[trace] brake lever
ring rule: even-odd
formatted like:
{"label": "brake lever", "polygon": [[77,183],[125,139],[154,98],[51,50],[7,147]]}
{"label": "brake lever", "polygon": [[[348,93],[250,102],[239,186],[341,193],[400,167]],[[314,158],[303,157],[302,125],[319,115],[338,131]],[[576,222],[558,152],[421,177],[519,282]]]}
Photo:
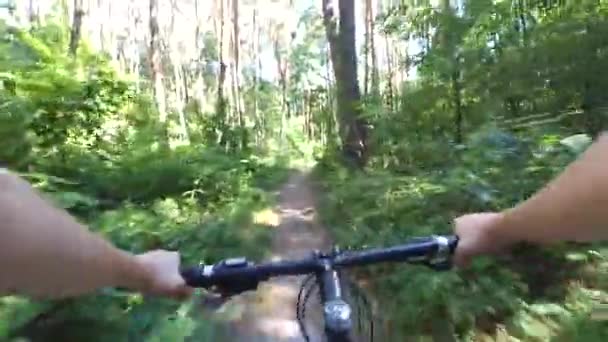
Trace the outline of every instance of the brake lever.
{"label": "brake lever", "polygon": [[450,270],[453,266],[453,264],[450,259],[449,261],[435,262],[428,260],[415,260],[413,261],[408,261],[407,263],[414,265],[421,265],[429,268],[435,271],[445,271]]}
{"label": "brake lever", "polygon": [[215,310],[221,307],[227,302],[229,301],[230,297],[226,297],[220,294],[213,292],[208,292],[201,296],[200,303],[203,307],[213,310]]}
{"label": "brake lever", "polygon": [[449,261],[444,261],[435,263],[431,262],[427,262],[423,263],[426,264],[424,265],[436,271],[447,271],[453,268],[453,264],[450,259]]}

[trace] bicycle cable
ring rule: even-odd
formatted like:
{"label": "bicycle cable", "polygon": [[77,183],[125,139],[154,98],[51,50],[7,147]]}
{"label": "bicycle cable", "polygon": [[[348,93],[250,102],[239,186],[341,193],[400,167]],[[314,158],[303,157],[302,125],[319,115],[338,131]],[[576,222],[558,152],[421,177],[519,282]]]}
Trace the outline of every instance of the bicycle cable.
{"label": "bicycle cable", "polygon": [[363,331],[362,324],[362,312],[365,312],[367,317],[370,331],[369,337],[369,341],[373,342],[374,338],[374,316],[372,307],[369,298],[365,292],[353,281],[345,277],[343,278],[346,283],[348,287],[353,293],[353,299],[356,303],[358,322],[359,333]]}
{"label": "bicycle cable", "polygon": [[306,342],[310,342],[310,338],[307,332],[305,324],[305,317],[306,304],[312,288],[314,288],[315,285],[313,281],[315,277],[312,273],[305,278],[300,287],[297,299],[296,306],[296,315],[298,323],[301,333],[303,337]]}
{"label": "bicycle cable", "polygon": [[[303,304],[302,308],[301,317],[303,324],[303,326],[305,326],[306,318],[306,311],[309,299],[318,287],[317,287],[315,283],[313,283],[313,284],[309,286],[306,292],[303,300]],[[307,335],[310,340],[310,337],[307,333]]]}

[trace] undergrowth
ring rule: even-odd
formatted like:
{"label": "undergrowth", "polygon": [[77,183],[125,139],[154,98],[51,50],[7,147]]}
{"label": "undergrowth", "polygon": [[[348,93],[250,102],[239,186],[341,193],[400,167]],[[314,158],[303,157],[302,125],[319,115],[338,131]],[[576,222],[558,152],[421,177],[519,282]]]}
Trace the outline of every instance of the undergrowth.
{"label": "undergrowth", "polygon": [[[443,329],[460,341],[486,341],[500,340],[500,336],[527,341],[602,341],[608,332],[608,325],[588,319],[594,303],[591,294],[605,296],[605,258],[608,254],[605,244],[591,245],[562,244],[554,247],[519,246],[511,253],[492,258],[486,257],[478,258],[470,268],[449,272],[434,272],[423,267],[402,265],[376,266],[356,271],[355,276],[376,301],[378,318],[386,322],[382,331],[393,340],[436,335]],[[377,163],[360,172],[352,172],[335,163],[331,157],[320,160],[314,174],[324,189],[319,209],[325,225],[339,244],[354,247],[392,245],[416,236],[451,233],[453,217],[470,212],[498,210],[514,204],[529,196],[555,175],[589,143],[578,136],[563,140],[555,135],[528,135],[536,138],[519,137],[495,130],[485,130],[471,136],[467,143],[452,149],[448,159],[443,155],[426,155],[437,160],[427,163],[420,158],[420,164],[402,168],[386,168]],[[424,167],[439,163],[441,167]]]}
{"label": "undergrowth", "polygon": [[[75,59],[66,55],[67,37],[65,28],[51,23],[27,31],[8,29],[0,23],[0,160],[3,166],[21,175],[56,205],[66,209],[92,230],[101,234],[121,248],[136,253],[159,248],[180,251],[185,265],[216,261],[222,258],[243,255],[256,259],[264,257],[270,245],[271,228],[254,220],[254,214],[274,204],[273,190],[287,178],[290,154],[288,150],[279,158],[272,158],[267,150],[236,149],[195,134],[189,142],[177,144],[173,135],[163,136],[157,113],[148,93],[136,90],[133,83],[116,72],[105,57],[89,52],[84,45]],[[85,297],[56,301],[36,301],[16,296],[0,297],[0,340],[21,341],[176,341],[188,336],[213,338],[216,327],[198,302],[178,303],[114,289],[105,289]]]}

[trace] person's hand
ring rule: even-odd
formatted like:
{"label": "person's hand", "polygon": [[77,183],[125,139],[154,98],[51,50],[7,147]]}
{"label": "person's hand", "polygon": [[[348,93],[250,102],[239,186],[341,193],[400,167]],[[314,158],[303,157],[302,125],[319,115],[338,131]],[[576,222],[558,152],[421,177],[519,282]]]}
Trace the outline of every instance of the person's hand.
{"label": "person's hand", "polygon": [[502,213],[477,213],[460,216],[455,220],[455,233],[459,238],[458,246],[455,251],[454,258],[455,264],[460,267],[467,266],[473,257],[481,255],[492,254],[500,251],[509,245],[509,242],[496,234],[496,228],[502,218]]}
{"label": "person's hand", "polygon": [[179,271],[180,267],[180,253],[161,250],[156,250],[141,254],[136,256],[138,262],[142,265],[146,272],[147,276],[146,284],[142,292],[149,294],[165,296],[182,300],[188,298],[192,293],[193,289],[187,286]]}

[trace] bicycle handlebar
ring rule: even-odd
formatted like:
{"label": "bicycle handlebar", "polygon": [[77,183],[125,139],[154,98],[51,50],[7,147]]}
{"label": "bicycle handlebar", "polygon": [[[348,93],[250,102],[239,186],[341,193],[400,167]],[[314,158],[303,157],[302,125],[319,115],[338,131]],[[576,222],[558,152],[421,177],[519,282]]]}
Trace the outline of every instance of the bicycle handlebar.
{"label": "bicycle handlebar", "polygon": [[341,251],[335,248],[329,253],[314,251],[310,257],[297,260],[278,261],[256,264],[244,258],[234,258],[226,259],[212,265],[201,265],[187,268],[180,271],[188,286],[209,289],[215,288],[224,295],[235,295],[247,291],[256,289],[259,283],[267,280],[272,277],[302,275],[321,272],[325,270],[328,264],[335,269],[366,265],[385,262],[398,262],[421,263],[438,270],[450,269],[451,265],[451,256],[454,252],[458,243],[458,236],[432,236],[412,239],[408,243],[386,248],[379,248]]}

